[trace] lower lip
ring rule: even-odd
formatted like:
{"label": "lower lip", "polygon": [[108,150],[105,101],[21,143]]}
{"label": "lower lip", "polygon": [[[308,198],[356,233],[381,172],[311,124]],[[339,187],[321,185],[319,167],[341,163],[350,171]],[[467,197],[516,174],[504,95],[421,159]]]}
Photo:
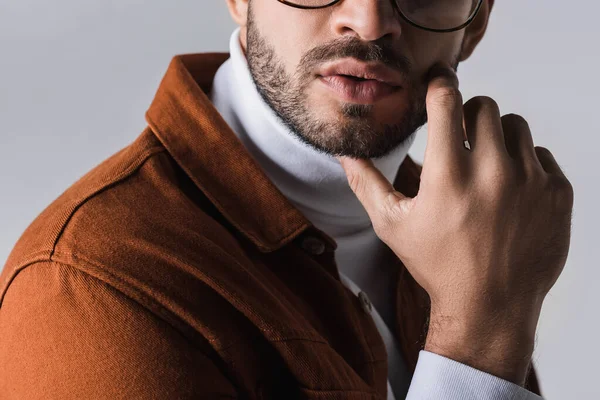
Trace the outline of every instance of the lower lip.
{"label": "lower lip", "polygon": [[360,81],[341,75],[332,75],[330,76],[322,76],[318,79],[346,101],[359,104],[371,104],[401,89],[401,86],[395,86],[376,80],[368,80]]}

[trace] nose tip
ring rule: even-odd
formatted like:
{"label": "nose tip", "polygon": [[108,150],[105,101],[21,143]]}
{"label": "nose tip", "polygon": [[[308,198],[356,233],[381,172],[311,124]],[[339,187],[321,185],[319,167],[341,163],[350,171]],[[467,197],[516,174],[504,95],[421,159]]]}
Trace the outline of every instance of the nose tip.
{"label": "nose tip", "polygon": [[384,38],[389,37],[390,39],[398,37],[401,33],[400,21],[395,8],[395,0],[343,0],[332,13],[333,26],[337,34],[346,35],[354,35],[365,41],[373,41]]}

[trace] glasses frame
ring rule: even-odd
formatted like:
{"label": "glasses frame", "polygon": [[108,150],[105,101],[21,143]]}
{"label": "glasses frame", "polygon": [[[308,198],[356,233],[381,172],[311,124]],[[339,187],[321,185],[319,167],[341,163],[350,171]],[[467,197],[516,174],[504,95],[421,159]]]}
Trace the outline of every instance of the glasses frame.
{"label": "glasses frame", "polygon": [[[441,33],[452,32],[460,30],[468,26],[476,17],[482,5],[484,0],[479,0],[475,10],[466,22],[455,28],[439,29],[425,27],[414,22],[406,16],[399,6],[396,0],[391,0],[395,9],[406,22],[415,27],[428,31]],[[291,7],[299,9],[308,9],[313,10],[326,8],[334,5],[344,0],[333,0],[327,4],[322,6],[304,6],[292,3],[287,0],[277,0],[278,2]]]}

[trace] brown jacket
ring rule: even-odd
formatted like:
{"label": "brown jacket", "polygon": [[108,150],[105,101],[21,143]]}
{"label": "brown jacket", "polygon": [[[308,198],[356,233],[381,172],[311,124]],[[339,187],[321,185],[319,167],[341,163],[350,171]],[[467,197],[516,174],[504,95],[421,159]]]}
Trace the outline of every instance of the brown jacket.
{"label": "brown jacket", "polygon": [[[312,225],[272,184],[204,94],[209,92],[215,72],[229,54],[178,55],[172,61],[146,117],[148,126],[134,142],[107,159],[72,185],[37,217],[18,240],[0,276],[0,398],[5,399],[141,399],[233,398],[385,399],[387,376],[387,351],[370,315],[364,312],[359,299],[341,283],[334,257],[335,241]],[[396,324],[393,328],[410,371],[414,369],[427,330],[428,297],[390,250],[390,263],[397,266]],[[418,191],[421,167],[408,157],[401,165],[394,186],[412,198]],[[526,387],[540,394],[533,368]]]}

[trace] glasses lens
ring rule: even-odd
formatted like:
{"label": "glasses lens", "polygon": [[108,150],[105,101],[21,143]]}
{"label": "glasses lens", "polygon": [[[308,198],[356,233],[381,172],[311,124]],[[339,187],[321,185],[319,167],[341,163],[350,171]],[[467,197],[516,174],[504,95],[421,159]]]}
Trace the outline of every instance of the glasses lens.
{"label": "glasses lens", "polygon": [[[468,21],[476,11],[481,0],[394,0],[405,17],[417,25],[425,28],[441,30],[453,29],[459,27]],[[337,2],[334,0],[277,0],[282,3],[295,6],[302,8],[316,8],[325,7]]]}
{"label": "glasses lens", "polygon": [[467,22],[473,15],[477,9],[480,0],[396,0],[399,8],[408,19],[418,25],[426,28],[443,30],[456,28]]}

